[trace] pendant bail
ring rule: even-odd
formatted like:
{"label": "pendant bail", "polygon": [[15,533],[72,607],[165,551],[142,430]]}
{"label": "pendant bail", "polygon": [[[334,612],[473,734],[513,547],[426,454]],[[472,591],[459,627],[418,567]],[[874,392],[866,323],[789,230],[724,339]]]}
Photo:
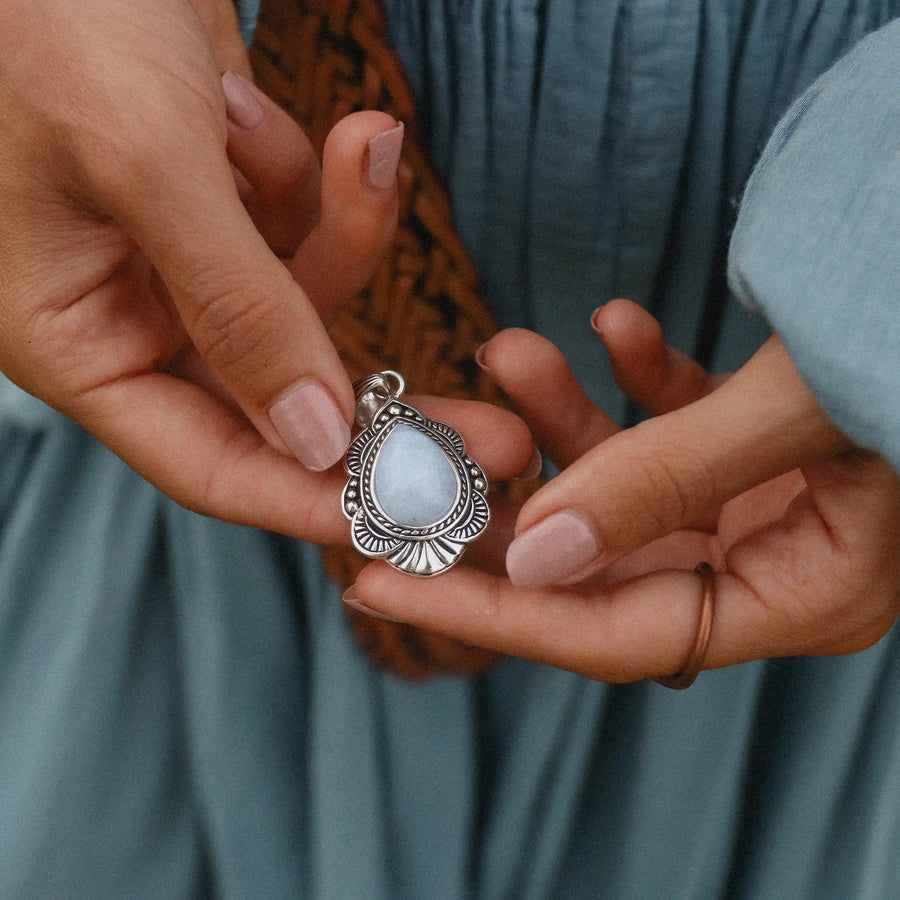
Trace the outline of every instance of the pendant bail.
{"label": "pendant bail", "polygon": [[355,420],[358,425],[364,429],[370,426],[379,412],[387,403],[400,397],[405,389],[405,382],[403,378],[398,372],[391,370],[386,370],[361,379],[353,384],[355,396],[357,402]]}

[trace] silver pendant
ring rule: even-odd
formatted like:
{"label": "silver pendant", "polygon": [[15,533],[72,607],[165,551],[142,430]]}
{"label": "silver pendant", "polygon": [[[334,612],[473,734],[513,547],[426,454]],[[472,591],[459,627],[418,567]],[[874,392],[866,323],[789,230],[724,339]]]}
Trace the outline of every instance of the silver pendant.
{"label": "silver pendant", "polygon": [[413,575],[430,576],[444,572],[457,562],[468,544],[485,530],[490,514],[485,495],[488,481],[480,467],[466,453],[464,441],[450,425],[424,417],[418,409],[400,400],[406,383],[395,371],[386,371],[358,381],[354,386],[357,402],[356,422],[362,430],[351,443],[344,462],[349,478],[342,495],[342,510],[350,521],[353,546],[370,558],[383,558],[395,568]]}

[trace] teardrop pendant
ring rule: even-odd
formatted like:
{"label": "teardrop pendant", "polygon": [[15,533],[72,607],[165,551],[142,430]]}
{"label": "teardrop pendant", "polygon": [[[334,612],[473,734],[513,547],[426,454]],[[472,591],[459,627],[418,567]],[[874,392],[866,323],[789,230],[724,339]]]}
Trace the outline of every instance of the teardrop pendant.
{"label": "teardrop pendant", "polygon": [[379,449],[373,468],[373,495],[377,505],[390,519],[398,523],[420,527],[430,525],[441,520],[452,511],[459,493],[459,482],[457,474],[439,445],[422,432],[401,421],[396,421]]}
{"label": "teardrop pendant", "polygon": [[350,445],[344,466],[350,476],[342,496],[342,510],[351,523],[351,537],[356,548],[366,556],[386,559],[391,565],[410,574],[428,576],[445,571],[458,561],[466,546],[486,529],[490,514],[485,495],[488,483],[480,467],[466,453],[462,437],[447,424],[424,417],[418,409],[400,400],[405,385],[399,373],[386,371],[356,382],[357,422],[363,429]]}

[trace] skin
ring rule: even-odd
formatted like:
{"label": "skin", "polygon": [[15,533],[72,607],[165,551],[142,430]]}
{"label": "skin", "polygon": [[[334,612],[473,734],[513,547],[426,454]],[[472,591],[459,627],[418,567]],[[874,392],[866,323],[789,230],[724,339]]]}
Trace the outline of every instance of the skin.
{"label": "skin", "polygon": [[252,80],[252,72],[247,51],[240,33],[235,6],[232,0],[190,0],[192,5],[209,39],[216,65],[219,71],[233,70],[248,80]]}
{"label": "skin", "polygon": [[740,370],[727,380],[713,378],[664,343],[657,323],[635,304],[615,300],[596,315],[593,323],[611,356],[619,384],[655,417],[624,432],[589,402],[554,345],[531,332],[503,331],[481,350],[482,363],[517,403],[537,439],[564,471],[523,505],[516,524],[517,535],[559,510],[573,510],[594,528],[604,549],[576,584],[518,591],[507,579],[460,566],[438,579],[416,584],[380,562],[367,566],[346,598],[354,607],[431,630],[465,643],[548,663],[600,680],[622,682],[680,671],[695,636],[701,585],[692,569],[703,559],[715,564],[716,606],[705,668],[785,655],[850,653],[871,646],[888,630],[900,610],[900,559],[895,549],[900,526],[900,476],[882,459],[851,445],[816,404],[777,338],[772,339]]}
{"label": "skin", "polygon": [[[288,456],[265,411],[287,386],[310,376],[325,384],[350,422],[353,394],[323,325],[336,307],[362,285],[393,234],[396,192],[372,189],[364,178],[367,142],[395,124],[379,112],[349,117],[330,136],[321,175],[308,142],[287,117],[259,95],[265,116],[250,130],[228,119],[220,70],[248,71],[232,10],[218,0],[156,0],[151,4],[81,0],[0,0],[0,126],[0,368],[17,383],[75,419],[175,500],[208,514],[319,541],[347,540],[339,507],[340,473],[311,474]],[[623,388],[658,417],[624,434],[586,400],[555,347],[527,332],[503,332],[483,350],[484,361],[564,472],[518,512],[517,534],[562,509],[577,510],[598,534],[603,551],[578,585],[517,592],[502,576],[460,567],[439,579],[414,582],[377,563],[365,570],[350,598],[362,608],[442,633],[449,639],[550,662],[595,678],[620,681],[678,670],[692,640],[699,584],[690,569],[704,557],[717,564],[717,611],[707,666],[791,653],[843,653],[869,646],[892,624],[898,608],[900,499],[897,475],[884,461],[849,446],[819,410],[776,339],[730,381],[719,385],[663,344],[657,329],[633,307],[613,304],[595,319]],[[487,406],[418,399],[425,413],[454,423],[493,480],[511,477],[528,463],[532,442],[516,418]],[[497,574],[514,511],[504,507],[473,559]]]}
{"label": "skin", "polygon": [[[357,114],[341,121],[328,138],[321,172],[309,142],[293,122],[258,91],[263,117],[253,128],[241,128],[227,113],[221,70],[249,71],[232,10],[218,0],[132,2],[121,0],[0,0],[0,313],[0,370],[16,383],[85,427],[143,476],[180,503],[199,512],[316,541],[348,540],[339,507],[340,473],[310,473],[288,453],[267,415],[272,402],[296,382],[313,377],[328,389],[349,424],[354,404],[350,383],[325,329],[325,320],[364,284],[393,236],[397,213],[396,189],[375,188],[366,178],[369,141],[397,124],[378,111]],[[526,429],[514,416],[487,407],[423,401],[423,408],[457,425],[493,479],[509,477],[526,464],[530,447]]]}

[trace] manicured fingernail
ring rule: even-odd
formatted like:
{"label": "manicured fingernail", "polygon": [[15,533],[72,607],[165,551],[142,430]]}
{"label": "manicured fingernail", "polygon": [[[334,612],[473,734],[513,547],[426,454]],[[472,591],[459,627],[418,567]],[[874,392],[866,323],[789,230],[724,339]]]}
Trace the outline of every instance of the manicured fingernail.
{"label": "manicured fingernail", "polygon": [[386,190],[392,188],[395,184],[403,140],[404,126],[401,121],[397,126],[374,137],[369,141],[368,180],[371,186],[378,189]]}
{"label": "manicured fingernail", "polygon": [[269,417],[282,440],[301,463],[311,470],[321,471],[329,468],[342,458],[350,442],[350,429],[335,401],[321,383],[309,377],[301,381],[285,392],[269,410]]}
{"label": "manicured fingernail", "polygon": [[529,461],[519,474],[512,479],[514,481],[522,481],[534,479],[540,475],[543,467],[543,460],[541,452],[537,447],[533,445],[532,454]]}
{"label": "manicured fingernail", "polygon": [[400,623],[400,620],[394,619],[372,609],[361,602],[356,594],[355,585],[351,585],[344,593],[342,597],[342,602],[346,605],[368,616],[390,622]]}
{"label": "manicured fingernail", "polygon": [[248,130],[253,128],[260,124],[264,116],[264,109],[251,84],[235,72],[228,70],[222,76],[222,82],[226,103],[226,112],[228,117],[235,125]]}
{"label": "manicured fingernail", "polygon": [[508,548],[506,562],[508,575],[514,586],[521,589],[531,589],[552,585],[559,585],[569,581],[585,569],[600,553],[601,547],[592,527],[578,512],[567,510],[552,514],[517,537]]}
{"label": "manicured fingernail", "polygon": [[475,361],[482,370],[490,374],[490,370],[485,361],[485,349],[487,345],[487,341],[478,347],[474,355]]}

